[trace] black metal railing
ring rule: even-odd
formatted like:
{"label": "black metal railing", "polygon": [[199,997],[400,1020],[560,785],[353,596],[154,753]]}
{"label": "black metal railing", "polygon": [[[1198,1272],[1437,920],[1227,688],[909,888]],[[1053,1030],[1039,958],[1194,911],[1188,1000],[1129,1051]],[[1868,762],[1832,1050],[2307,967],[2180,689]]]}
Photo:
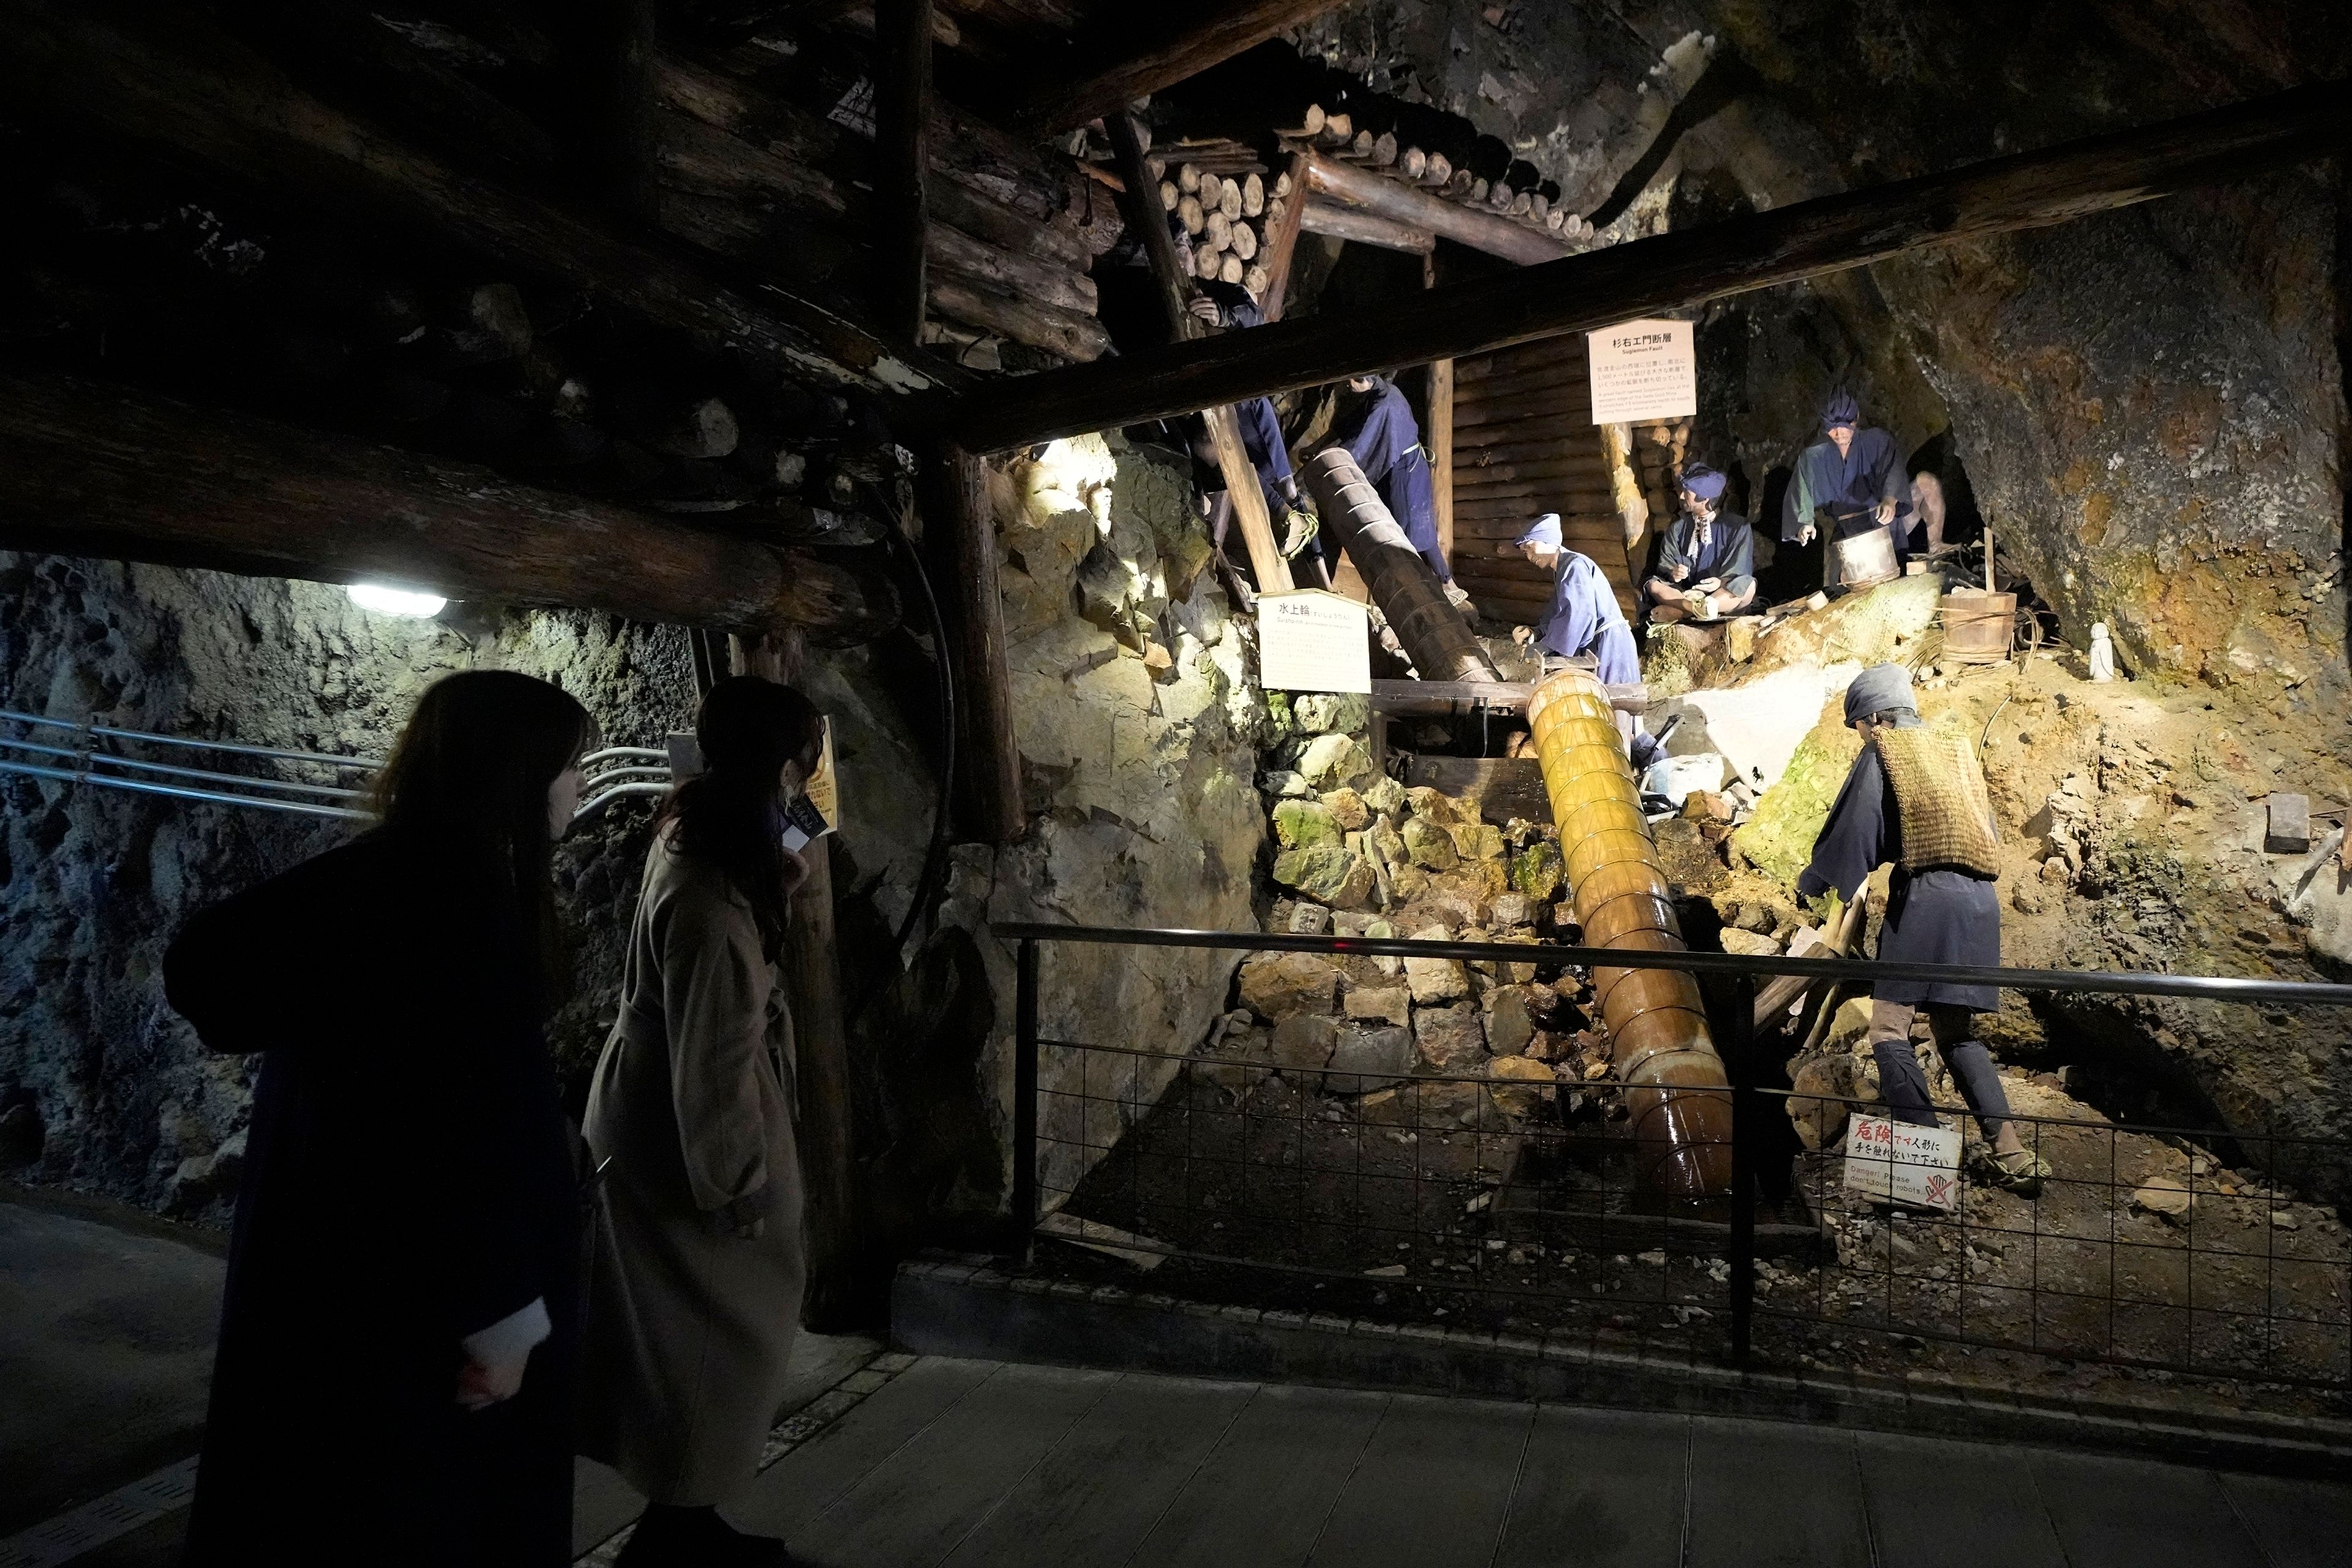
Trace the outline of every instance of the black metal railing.
{"label": "black metal railing", "polygon": [[[2053,1170],[2035,1194],[2011,1193],[1974,1152],[1945,1209],[1853,1191],[1845,1144],[1814,1137],[1878,1102],[1765,1083],[1752,1030],[1758,981],[1788,973],[1866,987],[1880,979],[1937,980],[2053,994],[2120,994],[2275,1007],[2352,1006],[2352,986],[2226,977],[1973,967],[1595,949],[1565,945],[997,924],[1019,946],[1013,1208],[1019,1249],[1043,1233],[1140,1260],[1181,1259],[1194,1287],[1342,1314],[1466,1319],[1505,1329],[1672,1342],[1694,1352],[1788,1362],[1844,1353],[1848,1332],[1899,1352],[1944,1346],[2285,1385],[2352,1389],[2352,1243],[2332,1215],[2287,1195],[2352,1185],[2352,1140],[2084,1119],[2013,1105],[2007,1120]],[[1276,1060],[1181,1042],[1087,1043],[1045,1035],[1038,1014],[1042,947],[1061,943],[1312,953],[1336,958],[1443,958],[1558,975],[1600,967],[1677,969],[1701,976],[1727,1080],[1694,1090],[1731,1097],[1730,1193],[1715,1203],[1670,1205],[1644,1189],[1640,1148],[1609,1115],[1626,1085],[1591,1068],[1535,1080],[1423,1071],[1418,1062]]]}

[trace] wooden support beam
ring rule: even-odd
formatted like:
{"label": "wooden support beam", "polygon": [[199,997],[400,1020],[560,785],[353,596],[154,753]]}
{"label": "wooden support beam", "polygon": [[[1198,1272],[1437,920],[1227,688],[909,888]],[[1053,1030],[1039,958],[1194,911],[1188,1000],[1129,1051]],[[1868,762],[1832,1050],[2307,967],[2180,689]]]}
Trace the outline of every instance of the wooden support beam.
{"label": "wooden support beam", "polygon": [[[1121,195],[1123,214],[1130,230],[1141,237],[1161,301],[1171,342],[1182,342],[1205,336],[1207,326],[1192,312],[1192,283],[1180,262],[1145,160],[1140,132],[1130,116],[1122,112],[1110,115],[1106,121],[1126,184]],[[1241,528],[1259,592],[1286,592],[1296,585],[1274,537],[1260,482],[1245,454],[1235,413],[1230,405],[1211,405],[1200,410],[1229,497],[1236,524]]]}
{"label": "wooden support beam", "polygon": [[1034,375],[960,405],[948,416],[960,440],[980,451],[1129,424],[1244,397],[1265,395],[1438,358],[1478,353],[1857,267],[1915,250],[2051,225],[2323,153],[2346,137],[2343,86],[2324,82],[2210,112],[1628,243],[1372,307]]}
{"label": "wooden support beam", "polygon": [[955,795],[961,835],[967,839],[1003,845],[1019,837],[1025,822],[996,559],[996,536],[984,466],[979,457],[948,445],[926,453],[923,479],[925,538],[950,646],[939,651],[955,696],[957,767]]}
{"label": "wooden support beam", "polygon": [[1336,6],[1339,0],[1225,0],[1202,9],[1180,5],[1102,7],[1095,14],[1129,19],[1139,15],[1152,20],[1143,28],[1126,19],[1079,37],[1071,59],[1060,62],[1009,107],[1008,118],[1034,132],[1049,133],[1122,112],[1129,104],[1198,74]]}
{"label": "wooden support beam", "polygon": [[926,308],[928,141],[931,106],[933,0],[876,0],[877,31],[875,216],[877,317],[883,329],[910,345],[919,341]]}
{"label": "wooden support beam", "polygon": [[382,581],[466,599],[604,610],[630,619],[758,631],[798,625],[819,642],[861,642],[897,624],[897,595],[878,572],[511,482],[481,468],[186,405],[149,394],[59,375],[0,375],[0,546],[331,582]]}
{"label": "wooden support beam", "polygon": [[1571,254],[1571,247],[1549,231],[1522,225],[1496,213],[1446,201],[1435,195],[1386,177],[1378,172],[1315,154],[1310,156],[1306,189],[1326,204],[1353,209],[1368,216],[1385,219],[1408,230],[1425,231],[1510,261],[1528,265],[1551,261]]}
{"label": "wooden support beam", "polygon": [[1307,202],[1306,173],[1311,154],[1301,151],[1293,155],[1288,171],[1289,194],[1280,213],[1268,223],[1262,253],[1268,274],[1267,290],[1259,302],[1263,321],[1269,323],[1281,320]]}
{"label": "wooden support beam", "polygon": [[1435,236],[1430,229],[1412,227],[1383,216],[1318,197],[1311,197],[1302,204],[1299,226],[1306,232],[1393,250],[1427,256],[1434,250]]}
{"label": "wooden support beam", "polygon": [[[1453,557],[1454,529],[1454,427],[1455,416],[1455,363],[1451,358],[1433,361],[1429,367],[1427,447],[1433,483],[1433,508],[1441,553],[1450,563]],[[1424,289],[1436,287],[1434,254],[1423,258]]]}
{"label": "wooden support beam", "polygon": [[199,8],[148,0],[0,0],[0,88],[16,113],[39,110],[232,173],[288,201],[323,201],[383,229],[423,232],[508,268],[579,287],[625,310],[716,347],[734,347],[809,379],[888,394],[956,389],[969,379],[824,306],[771,285],[738,289],[659,246],[626,237],[614,227],[458,170],[300,91],[264,58],[214,26]]}

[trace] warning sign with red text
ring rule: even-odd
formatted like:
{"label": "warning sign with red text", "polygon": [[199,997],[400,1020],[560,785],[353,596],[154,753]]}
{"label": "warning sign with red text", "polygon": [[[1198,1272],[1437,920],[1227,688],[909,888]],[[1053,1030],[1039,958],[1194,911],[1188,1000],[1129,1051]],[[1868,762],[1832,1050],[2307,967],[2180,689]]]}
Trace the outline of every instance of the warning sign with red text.
{"label": "warning sign with red text", "polygon": [[1850,1118],[1843,1183],[1847,1190],[1880,1199],[1949,1211],[1958,1209],[1962,1135],[1957,1129],[1920,1125],[1858,1115]]}

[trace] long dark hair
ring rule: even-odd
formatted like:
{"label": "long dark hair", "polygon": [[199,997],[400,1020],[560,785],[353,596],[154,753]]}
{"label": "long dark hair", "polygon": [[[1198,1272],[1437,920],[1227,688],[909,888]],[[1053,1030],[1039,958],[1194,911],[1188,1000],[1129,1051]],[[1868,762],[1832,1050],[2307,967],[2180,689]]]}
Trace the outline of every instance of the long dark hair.
{"label": "long dark hair", "polygon": [[376,806],[386,830],[425,836],[479,865],[493,896],[505,904],[538,971],[532,977],[541,1011],[552,1010],[567,990],[568,967],[553,899],[549,788],[596,740],[594,720],[576,700],[549,682],[509,671],[478,670],[447,675],[425,691],[375,784]]}
{"label": "long dark hair", "polygon": [[706,770],[673,791],[662,817],[677,852],[722,872],[751,906],[768,960],[781,952],[788,906],[776,806],[779,775],[785,763],[799,762],[804,776],[814,769],[823,742],[822,718],[815,707],[795,689],[755,677],[735,676],[716,681],[698,710],[696,731]]}

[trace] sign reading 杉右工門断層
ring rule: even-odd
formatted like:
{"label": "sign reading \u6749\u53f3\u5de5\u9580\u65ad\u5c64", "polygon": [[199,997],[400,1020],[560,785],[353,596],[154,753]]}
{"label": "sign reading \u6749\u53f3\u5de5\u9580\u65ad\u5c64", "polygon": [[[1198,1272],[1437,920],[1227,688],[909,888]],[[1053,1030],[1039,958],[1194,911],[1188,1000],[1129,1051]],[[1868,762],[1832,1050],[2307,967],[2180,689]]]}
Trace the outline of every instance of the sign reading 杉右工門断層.
{"label": "sign reading \u6749\u53f3\u5de5\u9580\u65ad\u5c64", "polygon": [[1845,1152],[1843,1185],[1850,1191],[1885,1200],[1950,1211],[1957,1209],[1959,1193],[1958,1169],[1963,1136],[1957,1130],[1857,1115],[1851,1118]]}
{"label": "sign reading \u6749\u53f3\u5de5\u9580\u65ad\u5c64", "polygon": [[1260,595],[1257,610],[1261,684],[1265,689],[1363,693],[1371,691],[1367,607],[1345,596],[1320,589]]}
{"label": "sign reading \u6749\u53f3\u5de5\u9580\u65ad\u5c64", "polygon": [[1695,333],[1690,321],[1644,319],[1587,333],[1592,423],[1600,425],[1681,418],[1696,415]]}

